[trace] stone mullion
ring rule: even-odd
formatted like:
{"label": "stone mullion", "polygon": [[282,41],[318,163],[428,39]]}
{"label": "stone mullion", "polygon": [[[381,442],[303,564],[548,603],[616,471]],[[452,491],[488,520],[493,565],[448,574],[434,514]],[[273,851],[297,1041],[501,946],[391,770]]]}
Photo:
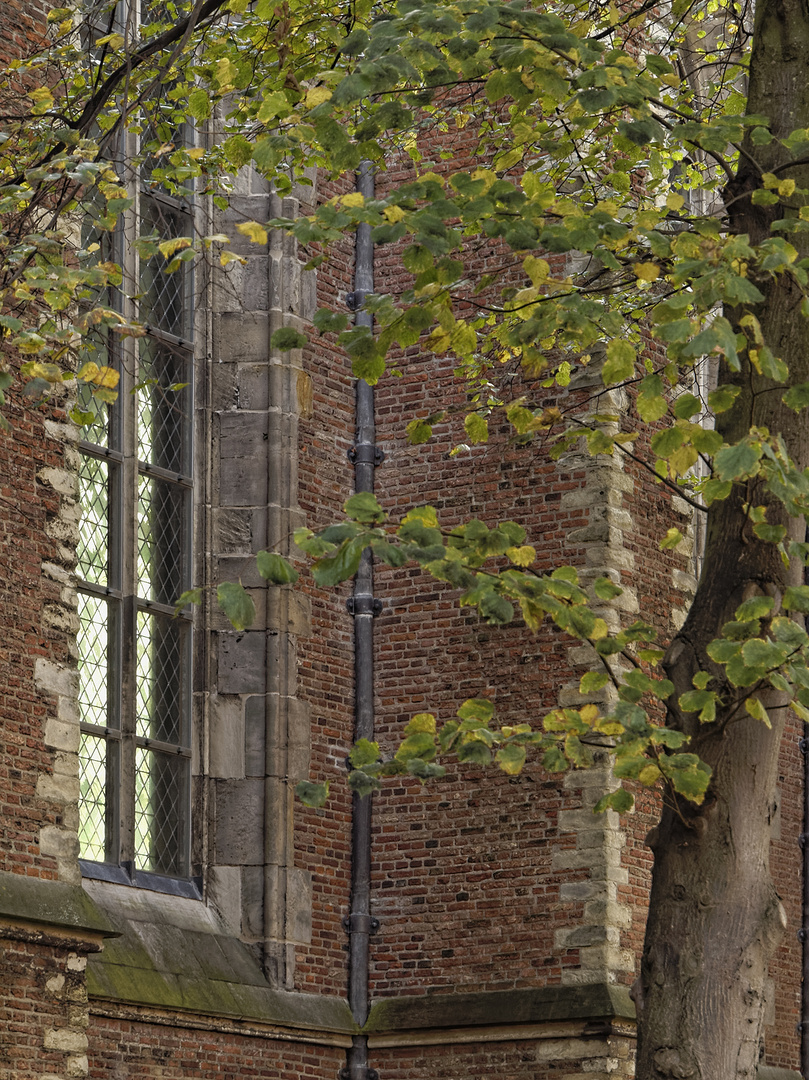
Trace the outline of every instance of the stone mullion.
{"label": "stone mullion", "polygon": [[[233,927],[262,951],[267,978],[278,987],[293,986],[295,942],[307,942],[311,934],[311,884],[308,874],[294,866],[293,797],[295,782],[308,773],[309,709],[297,697],[297,638],[309,631],[308,599],[298,591],[268,587],[256,572],[254,554],[263,547],[291,554],[293,529],[302,522],[297,505],[298,414],[308,398],[300,350],[280,352],[270,349],[270,337],[279,326],[302,328],[305,302],[301,268],[294,240],[273,230],[266,248],[234,239],[245,266],[232,265],[214,278],[212,401],[215,428],[211,563],[216,580],[240,580],[252,593],[257,609],[256,623],[245,632],[234,634],[218,612],[213,617],[217,694],[211,701],[209,738],[211,894]],[[298,200],[274,198],[247,169],[239,177],[230,220],[227,214],[220,230],[233,232],[233,221],[295,215]]]}

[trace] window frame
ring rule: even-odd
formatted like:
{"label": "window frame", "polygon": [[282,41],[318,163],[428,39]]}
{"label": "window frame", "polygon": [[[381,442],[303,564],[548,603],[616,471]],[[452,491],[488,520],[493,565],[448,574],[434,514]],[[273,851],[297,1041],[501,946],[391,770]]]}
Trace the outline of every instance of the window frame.
{"label": "window frame", "polygon": [[[192,876],[192,822],[193,614],[189,606],[177,612],[175,599],[190,587],[194,561],[194,422],[195,418],[194,275],[190,263],[184,263],[167,289],[177,288],[182,337],[149,321],[144,338],[104,341],[105,362],[119,371],[118,400],[108,413],[106,445],[82,437],[78,444],[83,463],[98,462],[106,472],[106,518],[108,557],[104,582],[78,577],[79,604],[105,604],[105,725],[80,716],[81,739],[95,738],[104,758],[103,842],[87,857],[87,844],[79,860],[83,876],[198,897],[202,882]],[[149,186],[147,169],[136,170],[130,183],[134,201],[111,241],[123,269],[125,285],[108,299],[130,317],[144,304],[144,281],[164,282],[162,255],[157,276],[147,271],[148,261],[139,259],[131,241],[147,211],[159,228],[162,207],[169,235],[193,235],[198,208],[193,198],[179,198]],[[173,402],[183,399],[178,425],[179,459],[168,462],[144,460],[143,426],[153,424],[157,399],[169,400],[157,381],[143,386],[143,368],[159,368],[168,355],[167,366],[184,370],[183,387]],[[176,655],[174,738],[145,729],[145,723],[161,724],[161,712],[144,701],[143,657],[146,652],[142,627],[148,623],[161,630],[151,634],[149,649]],[[173,770],[177,786],[171,829],[175,832],[173,865],[152,862],[156,835],[163,830],[150,828],[159,810],[153,790]],[[180,507],[179,541],[165,543],[139,528],[145,513],[169,514],[173,505]],[[176,579],[176,595],[163,595],[146,563],[161,565],[161,558]],[[151,783],[148,803],[139,808],[138,773],[147,759],[158,779],[141,780],[140,793]],[[147,660],[154,695],[156,664]],[[185,232],[172,232],[172,223],[182,222]],[[153,854],[142,851],[148,837]],[[169,401],[168,414],[178,406]]]}

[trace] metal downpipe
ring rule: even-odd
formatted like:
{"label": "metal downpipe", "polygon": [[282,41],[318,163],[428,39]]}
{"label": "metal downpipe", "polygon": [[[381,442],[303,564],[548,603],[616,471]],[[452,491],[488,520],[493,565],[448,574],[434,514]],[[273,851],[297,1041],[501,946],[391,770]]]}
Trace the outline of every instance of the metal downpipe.
{"label": "metal downpipe", "polygon": [[799,743],[803,758],[803,785],[804,801],[802,833],[799,838],[799,844],[802,851],[802,893],[801,926],[798,932],[798,937],[802,945],[802,973],[800,1013],[801,1017],[798,1027],[800,1038],[800,1058],[801,1074],[805,1076],[809,1075],[809,725],[804,724],[804,734]]}
{"label": "metal downpipe", "polygon": [[[352,807],[352,869],[350,913],[346,921],[349,943],[348,995],[353,1018],[359,1026],[366,1022],[369,1010],[370,937],[377,927],[370,914],[372,795],[361,798],[354,793]],[[373,564],[370,550],[366,549],[360,562],[348,608],[354,619],[355,673],[355,708],[354,739],[374,739],[373,619],[382,605],[373,596]],[[357,380],[355,393],[356,421],[356,439],[349,455],[354,465],[354,487],[356,492],[374,492],[374,470],[383,458],[375,443],[374,390],[363,380]],[[373,247],[370,225],[360,224],[356,232],[354,293],[347,300],[355,312],[355,325],[372,327],[373,317],[362,308],[365,296],[373,291]],[[376,1080],[378,1074],[368,1066],[367,1036],[357,1035],[347,1053],[347,1067],[341,1071],[341,1080]],[[370,162],[363,162],[357,175],[357,190],[370,200],[374,194],[374,174]]]}

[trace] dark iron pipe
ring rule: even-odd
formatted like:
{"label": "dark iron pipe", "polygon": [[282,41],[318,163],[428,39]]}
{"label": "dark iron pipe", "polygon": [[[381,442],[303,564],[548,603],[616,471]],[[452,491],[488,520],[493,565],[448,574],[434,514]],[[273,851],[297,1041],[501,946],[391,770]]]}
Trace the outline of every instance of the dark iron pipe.
{"label": "dark iron pipe", "polygon": [[802,924],[797,936],[802,944],[801,1019],[798,1025],[800,1036],[800,1053],[801,1075],[809,1076],[809,845],[807,841],[809,837],[809,725],[804,724],[804,736],[799,743],[803,758],[803,778],[804,800],[803,831],[799,838],[799,844],[802,850]]}
{"label": "dark iron pipe", "polygon": [[[348,997],[354,1020],[361,1026],[367,1020],[369,1009],[370,936],[377,927],[370,913],[372,795],[361,798],[354,793],[352,811],[352,871],[350,913],[346,921],[349,941]],[[373,595],[373,565],[370,549],[365,550],[355,579],[353,595],[347,606],[354,619],[355,670],[355,711],[354,740],[374,738],[373,620],[379,606]],[[375,444],[374,390],[363,380],[356,380],[356,440],[349,456],[354,464],[354,486],[356,492],[374,492],[374,471],[381,458]],[[364,297],[373,291],[373,247],[370,225],[360,224],[356,232],[354,289],[349,304],[355,311],[355,325],[372,326],[374,316],[363,310]],[[347,1066],[341,1073],[341,1080],[376,1080],[376,1072],[368,1066],[367,1036],[357,1035],[347,1053]],[[357,190],[370,200],[374,194],[374,175],[370,162],[363,162],[357,175]]]}

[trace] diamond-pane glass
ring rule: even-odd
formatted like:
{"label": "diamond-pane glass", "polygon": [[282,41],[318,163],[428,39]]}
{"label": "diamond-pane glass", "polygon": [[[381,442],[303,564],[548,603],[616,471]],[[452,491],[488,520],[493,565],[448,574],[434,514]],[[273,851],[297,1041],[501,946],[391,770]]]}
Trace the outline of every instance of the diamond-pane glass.
{"label": "diamond-pane glass", "polygon": [[79,470],[79,488],[82,513],[79,530],[77,574],[86,581],[101,585],[108,585],[109,525],[109,468],[107,462],[88,456],[83,456]]}
{"label": "diamond-pane glass", "polygon": [[154,600],[166,604],[174,604],[186,586],[184,578],[183,557],[185,546],[187,491],[181,486],[142,474],[139,478],[137,517],[137,593],[141,598]]}
{"label": "diamond-pane glass", "polygon": [[[80,438],[85,441],[103,447],[110,446],[109,431],[109,410],[112,406],[99,401],[94,397],[91,386],[83,382],[78,384],[77,393],[77,410],[86,416],[80,431]],[[101,356],[97,350],[85,358],[101,366],[109,366],[108,358]],[[95,419],[88,419],[92,413]]]}
{"label": "diamond-pane glass", "polygon": [[101,727],[111,726],[109,718],[109,662],[110,640],[108,604],[106,600],[80,592],[78,597],[79,619],[78,645],[79,707],[81,721]]}
{"label": "diamond-pane glass", "polygon": [[191,389],[189,385],[188,356],[183,350],[172,347],[153,338],[144,338],[141,342],[141,353],[139,363],[137,406],[137,453],[140,460],[176,473],[189,474]]}
{"label": "diamond-pane glass", "polygon": [[175,744],[184,743],[184,671],[186,664],[184,641],[186,628],[183,621],[145,612],[139,612],[137,621],[136,664],[136,732],[139,737]]}
{"label": "diamond-pane glass", "polygon": [[104,738],[82,733],[81,737],[79,758],[80,766],[79,831],[80,857],[96,861],[104,861],[106,857],[107,781],[107,742]]}
{"label": "diamond-pane glass", "polygon": [[[144,322],[156,329],[183,339],[190,338],[192,308],[189,295],[191,284],[191,262],[181,262],[177,268],[169,273],[166,268],[172,263],[159,253],[151,258],[142,260],[140,267],[139,286],[139,315]],[[159,200],[143,196],[142,234],[156,236],[162,241],[190,236],[192,232],[192,220],[189,214],[168,206]]]}
{"label": "diamond-pane glass", "polygon": [[135,862],[137,869],[176,876],[185,876],[188,872],[184,823],[186,819],[190,763],[187,758],[138,747],[136,753]]}

